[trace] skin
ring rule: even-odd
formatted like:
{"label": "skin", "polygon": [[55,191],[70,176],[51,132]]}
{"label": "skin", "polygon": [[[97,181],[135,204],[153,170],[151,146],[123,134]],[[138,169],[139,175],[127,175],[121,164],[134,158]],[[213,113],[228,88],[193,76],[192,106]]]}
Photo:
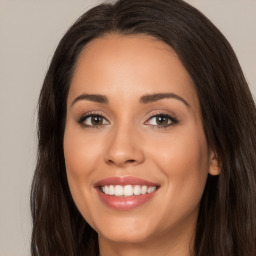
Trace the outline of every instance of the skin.
{"label": "skin", "polygon": [[[209,171],[218,174],[217,161],[215,155],[208,147],[202,124],[199,102],[192,80],[173,49],[163,42],[149,36],[141,35],[126,36],[116,34],[112,34],[91,41],[85,48],[78,59],[67,100],[67,114],[64,138],[64,153],[69,186],[74,200],[78,208],[85,219],[98,233],[101,256],[114,255],[122,256],[157,255],[188,256],[193,248],[193,240],[200,202]],[[115,176],[121,177],[130,176],[141,178],[160,185],[153,198],[144,204],[134,209],[123,211],[107,207],[100,199],[94,185],[99,180]],[[155,93],[172,93],[183,99],[173,98],[166,98],[145,104],[140,101],[141,96]],[[94,126],[90,118],[84,119],[83,125],[79,121],[83,115],[93,112],[104,117],[102,125]],[[83,94],[98,94],[103,95],[108,99],[108,103],[100,103],[85,99],[76,99]],[[154,116],[161,113],[176,117],[177,123],[168,120],[166,128],[161,127]]]}

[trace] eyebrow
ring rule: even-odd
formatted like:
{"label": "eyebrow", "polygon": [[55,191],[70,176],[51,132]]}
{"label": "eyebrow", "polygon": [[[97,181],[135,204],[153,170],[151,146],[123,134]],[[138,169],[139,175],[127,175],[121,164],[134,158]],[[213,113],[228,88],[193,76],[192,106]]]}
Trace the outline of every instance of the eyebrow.
{"label": "eyebrow", "polygon": [[158,94],[153,94],[145,95],[140,98],[140,102],[144,104],[151,103],[159,100],[166,99],[170,98],[178,100],[185,104],[188,107],[190,107],[189,103],[183,98],[180,96],[176,94],[172,93],[156,93]]}
{"label": "eyebrow", "polygon": [[71,105],[74,105],[77,101],[84,100],[92,101],[94,102],[106,104],[108,103],[108,101],[107,97],[102,95],[96,94],[81,94],[81,95],[75,98]]}
{"label": "eyebrow", "polygon": [[[146,104],[158,101],[159,100],[166,99],[170,98],[178,100],[185,104],[188,107],[190,107],[189,103],[183,98],[180,96],[176,94],[172,93],[159,93],[155,94],[151,94],[145,95],[140,98],[140,102],[144,104]],[[97,94],[82,94],[75,98],[71,104],[72,107],[77,101],[83,100],[87,100],[90,101],[104,104],[108,104],[109,103],[107,97],[103,95]]]}

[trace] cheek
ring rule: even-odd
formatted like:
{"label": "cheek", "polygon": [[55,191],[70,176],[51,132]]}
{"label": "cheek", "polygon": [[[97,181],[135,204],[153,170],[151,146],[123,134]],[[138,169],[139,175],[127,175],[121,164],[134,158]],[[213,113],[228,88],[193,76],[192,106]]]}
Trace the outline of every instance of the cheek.
{"label": "cheek", "polygon": [[[93,175],[93,171],[97,162],[97,158],[100,153],[98,147],[94,146],[96,144],[89,140],[83,135],[83,130],[75,125],[67,123],[66,125],[63,144],[64,148],[64,153],[67,176],[69,187],[74,201],[79,210],[83,215],[89,213],[88,209],[91,207],[92,203],[91,195],[93,187],[92,184]],[[90,223],[90,216],[84,216]]]}
{"label": "cheek", "polygon": [[176,129],[174,133],[167,136],[163,139],[158,138],[158,140],[152,141],[155,146],[147,147],[151,149],[150,153],[152,161],[163,174],[168,184],[166,187],[166,194],[170,196],[172,201],[175,202],[178,197],[177,206],[178,208],[179,202],[183,202],[185,204],[194,204],[195,207],[200,201],[204,188],[208,174],[209,161],[208,148],[204,132],[201,126],[191,125],[180,129]]}
{"label": "cheek", "polygon": [[85,175],[88,177],[96,165],[97,161],[100,156],[100,148],[99,143],[93,140],[94,136],[85,136],[83,129],[77,125],[67,123],[64,136],[64,150],[65,162],[68,176],[73,176],[73,178],[78,178],[81,176]]}

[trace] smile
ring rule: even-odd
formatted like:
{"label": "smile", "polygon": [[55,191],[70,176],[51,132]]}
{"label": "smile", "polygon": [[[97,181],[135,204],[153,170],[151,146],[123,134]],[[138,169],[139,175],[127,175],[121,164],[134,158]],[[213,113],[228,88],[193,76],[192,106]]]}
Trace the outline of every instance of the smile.
{"label": "smile", "polygon": [[130,196],[135,195],[137,196],[151,193],[155,191],[156,190],[156,186],[136,185],[135,186],[131,185],[127,185],[123,186],[119,185],[106,185],[102,187],[101,186],[101,190],[104,194],[108,195],[117,196]]}
{"label": "smile", "polygon": [[160,186],[157,184],[141,179],[134,177],[111,177],[100,181],[95,184],[99,197],[104,204],[109,207],[119,210],[130,210],[138,207],[142,205],[148,201],[153,198]]}

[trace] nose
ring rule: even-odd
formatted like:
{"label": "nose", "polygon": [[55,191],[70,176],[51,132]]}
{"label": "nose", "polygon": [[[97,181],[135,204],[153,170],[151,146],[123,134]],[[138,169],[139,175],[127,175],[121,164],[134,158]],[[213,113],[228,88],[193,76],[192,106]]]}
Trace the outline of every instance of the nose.
{"label": "nose", "polygon": [[108,165],[112,165],[120,167],[132,166],[140,164],[145,160],[144,154],[140,137],[136,130],[131,128],[125,127],[116,127],[115,130],[111,131],[111,134],[109,134],[108,145],[105,156],[105,161]]}

